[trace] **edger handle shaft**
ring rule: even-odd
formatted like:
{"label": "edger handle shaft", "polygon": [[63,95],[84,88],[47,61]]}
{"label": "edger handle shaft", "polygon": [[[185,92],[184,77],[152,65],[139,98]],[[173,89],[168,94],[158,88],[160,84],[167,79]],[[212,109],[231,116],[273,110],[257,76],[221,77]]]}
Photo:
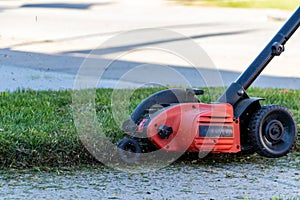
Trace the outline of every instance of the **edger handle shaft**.
{"label": "edger handle shaft", "polygon": [[281,53],[277,54],[275,53],[276,49],[276,45],[282,45],[282,47],[278,47],[283,49],[283,45],[284,45],[298,28],[300,24],[300,5],[297,10],[294,13],[274,37],[267,45],[263,50],[246,70],[245,72],[240,75],[240,76],[235,82],[239,84],[246,90],[255,80],[260,74],[263,70],[273,58],[273,57],[280,54]]}
{"label": "edger handle shaft", "polygon": [[268,64],[275,56],[279,56],[284,50],[284,45],[298,28],[300,25],[300,5],[298,8],[273,38],[267,45],[263,50],[250,65],[238,78],[235,82],[233,82],[219,98],[217,101],[220,102],[228,103],[234,106],[241,100],[244,99],[249,98],[245,91],[256,79]]}

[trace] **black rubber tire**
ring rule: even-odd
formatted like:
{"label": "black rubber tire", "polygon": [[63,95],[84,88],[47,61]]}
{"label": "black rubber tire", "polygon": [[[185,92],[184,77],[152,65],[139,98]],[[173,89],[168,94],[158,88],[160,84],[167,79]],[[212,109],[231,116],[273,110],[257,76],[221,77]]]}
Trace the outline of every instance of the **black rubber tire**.
{"label": "black rubber tire", "polygon": [[257,153],[264,156],[274,158],[280,157],[286,155],[290,151],[294,144],[297,136],[297,126],[295,120],[292,115],[288,109],[282,106],[278,105],[267,105],[256,111],[251,118],[249,126],[251,142],[253,146]]}
{"label": "black rubber tire", "polygon": [[138,141],[136,139],[130,138],[123,138],[118,144],[118,150],[119,156],[123,162],[127,163],[128,164],[132,164],[138,161],[141,152],[141,148]]}

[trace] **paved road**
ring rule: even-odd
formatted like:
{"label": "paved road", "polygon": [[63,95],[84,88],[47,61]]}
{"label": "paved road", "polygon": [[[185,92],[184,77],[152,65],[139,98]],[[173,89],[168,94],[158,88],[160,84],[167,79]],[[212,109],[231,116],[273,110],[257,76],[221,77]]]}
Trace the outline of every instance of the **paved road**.
{"label": "paved road", "polygon": [[154,172],[141,174],[134,174],[117,171],[99,166],[96,168],[66,171],[60,170],[51,173],[41,172],[16,172],[0,174],[0,195],[9,199],[86,199],[149,199],[161,200],[166,199],[184,199],[188,200],[192,199],[199,200],[210,199],[214,200],[225,199],[269,199],[273,198],[288,199],[299,198],[300,192],[299,190],[300,182],[299,168],[287,167],[285,161],[275,161],[274,166],[268,166],[263,163],[257,164],[246,164],[230,163],[203,165],[199,163],[189,164],[174,164],[163,169]]}
{"label": "paved road", "polygon": [[[37,89],[55,89],[72,88],[74,78],[80,66],[90,52],[104,42],[125,31],[144,28],[161,28],[171,30],[189,37],[205,50],[221,74],[225,86],[237,78],[240,72],[244,70],[281,26],[283,21],[273,20],[273,16],[285,18],[292,13],[285,11],[242,9],[185,7],[162,0],[143,1],[133,0],[91,0],[83,2],[78,0],[67,0],[63,2],[56,0],[46,3],[35,0],[31,1],[13,1],[5,0],[0,2],[0,54],[1,90],[14,89],[21,87]],[[264,71],[262,76],[255,82],[255,86],[266,87],[300,88],[300,67],[298,45],[300,41],[300,32],[298,31],[287,45],[287,50],[282,57],[278,58]],[[130,56],[119,58],[115,68],[113,67],[106,73],[102,87],[112,87],[116,79],[123,74],[136,66],[145,63],[164,65],[170,65],[179,71],[195,86],[203,86],[198,76],[193,76],[194,72],[188,63],[159,51],[132,53]],[[114,54],[123,50],[121,45],[100,53],[96,59],[112,59]],[[139,43],[128,40],[127,45],[142,48],[154,42],[150,40]],[[155,42],[171,44],[177,42],[170,40],[155,41]],[[153,69],[149,68],[146,72],[153,73]],[[207,66],[199,66],[202,71]],[[171,85],[175,83],[169,80]]]}

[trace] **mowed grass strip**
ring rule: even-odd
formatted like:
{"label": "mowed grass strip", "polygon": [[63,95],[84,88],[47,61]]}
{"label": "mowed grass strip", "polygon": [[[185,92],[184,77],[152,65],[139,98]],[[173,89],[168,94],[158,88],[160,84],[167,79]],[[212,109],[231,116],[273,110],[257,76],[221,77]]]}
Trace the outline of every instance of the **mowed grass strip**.
{"label": "mowed grass strip", "polygon": [[[0,92],[0,166],[5,167],[23,167],[46,166],[52,167],[63,166],[72,166],[82,164],[93,164],[97,162],[84,147],[79,138],[74,124],[72,112],[72,91],[23,91],[11,92]],[[288,107],[295,117],[298,125],[298,130],[300,130],[300,104],[299,100],[300,94],[300,90],[267,89],[249,88],[248,94],[254,97],[256,96],[266,98],[263,104],[279,104]],[[120,128],[114,120],[111,107],[111,99],[112,89],[96,89],[96,111],[99,122],[103,125],[103,129],[107,135],[114,142],[118,141],[124,136]],[[130,112],[145,98],[163,88],[148,88],[146,89],[138,89],[133,92],[129,108]],[[200,97],[202,102],[212,102],[224,89],[222,88],[210,88],[206,94]],[[300,152],[300,145],[299,141],[293,151]]]}

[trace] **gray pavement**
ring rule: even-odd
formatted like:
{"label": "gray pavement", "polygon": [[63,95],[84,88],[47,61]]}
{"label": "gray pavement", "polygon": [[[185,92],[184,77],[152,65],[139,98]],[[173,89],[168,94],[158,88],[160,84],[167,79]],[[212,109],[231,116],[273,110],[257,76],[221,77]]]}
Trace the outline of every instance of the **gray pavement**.
{"label": "gray pavement", "polygon": [[222,164],[202,165],[198,163],[192,165],[178,164],[174,164],[154,172],[141,174],[134,174],[122,172],[99,166],[93,169],[87,169],[66,171],[60,170],[55,173],[39,172],[35,172],[4,174],[0,180],[0,195],[6,197],[6,199],[73,199],[131,199],[160,200],[167,199],[204,200],[209,199],[214,200],[229,199],[298,199],[300,194],[299,187],[299,169],[288,167],[276,161],[276,166],[269,167],[264,164],[234,164],[226,163]]}
{"label": "gray pavement", "polygon": [[[280,16],[279,20],[288,17],[292,12],[271,10],[186,7],[161,0],[144,1],[130,0],[118,0],[110,1],[92,0],[83,2],[78,0],[67,0],[63,2],[55,0],[48,4],[36,0],[30,1],[13,1],[5,0],[0,2],[0,62],[1,84],[0,90],[13,90],[17,88],[48,89],[65,89],[72,88],[75,76],[79,68],[90,52],[104,42],[125,31],[146,28],[161,28],[171,30],[189,37],[205,50],[221,74],[225,85],[229,85],[250,63],[282,25],[283,21],[277,20],[276,16]],[[298,45],[300,41],[300,31],[298,31],[286,46],[287,51],[283,55],[272,62],[254,84],[254,86],[263,87],[300,88],[300,67]],[[138,53],[125,58],[119,58],[116,67],[111,67],[102,79],[102,87],[113,87],[115,82],[120,76],[136,66],[144,64],[169,65],[184,75],[193,86],[204,86],[197,76],[192,76],[194,69],[180,59],[174,59],[160,52],[153,52],[149,53]],[[115,53],[122,51],[122,46],[112,48],[97,55],[97,59],[112,59]],[[139,48],[145,47],[147,43],[131,43],[127,41],[126,45],[133,45]],[[160,43],[176,43],[176,41],[162,41]],[[205,66],[196,66],[203,70],[207,70]],[[170,80],[170,85],[177,84]],[[135,80],[125,80],[129,82],[135,82]],[[149,74],[154,72],[149,68]],[[149,40],[148,44],[154,42]]]}

